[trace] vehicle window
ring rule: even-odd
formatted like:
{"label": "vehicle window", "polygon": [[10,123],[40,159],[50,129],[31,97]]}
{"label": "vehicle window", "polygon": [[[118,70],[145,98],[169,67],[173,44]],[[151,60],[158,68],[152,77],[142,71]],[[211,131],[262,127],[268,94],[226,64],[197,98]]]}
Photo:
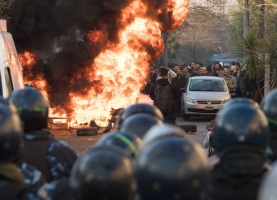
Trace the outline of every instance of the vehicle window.
{"label": "vehicle window", "polygon": [[227,91],[227,87],[224,81],[225,80],[221,80],[203,79],[192,79],[190,85],[189,90],[192,91],[210,91],[221,92],[225,92]]}
{"label": "vehicle window", "polygon": [[12,82],[10,70],[9,68],[5,68],[5,76],[6,86],[9,94],[11,94],[12,90],[13,92],[13,87]]}

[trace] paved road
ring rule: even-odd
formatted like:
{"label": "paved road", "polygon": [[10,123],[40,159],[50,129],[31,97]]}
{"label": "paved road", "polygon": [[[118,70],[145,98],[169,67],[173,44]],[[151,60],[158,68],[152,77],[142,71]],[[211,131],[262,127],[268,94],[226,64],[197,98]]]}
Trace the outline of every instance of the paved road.
{"label": "paved road", "polygon": [[[56,139],[63,141],[67,143],[73,147],[79,155],[80,155],[87,150],[93,147],[93,145],[104,135],[90,136],[84,136],[69,135],[65,136],[55,136]],[[206,123],[207,123],[212,119],[208,118],[193,118],[189,121],[185,121],[181,118],[177,118],[176,123],[180,125],[191,124],[193,124],[197,126],[197,132],[187,134],[187,136],[198,142],[202,145],[205,138],[206,130]]]}

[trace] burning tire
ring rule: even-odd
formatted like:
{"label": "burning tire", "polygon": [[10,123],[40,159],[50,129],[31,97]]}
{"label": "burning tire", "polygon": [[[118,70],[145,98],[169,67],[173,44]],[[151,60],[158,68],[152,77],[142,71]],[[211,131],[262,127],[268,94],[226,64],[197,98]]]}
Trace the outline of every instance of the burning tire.
{"label": "burning tire", "polygon": [[76,131],[77,136],[93,136],[98,134],[98,129],[95,127],[90,127],[86,128],[78,128]]}

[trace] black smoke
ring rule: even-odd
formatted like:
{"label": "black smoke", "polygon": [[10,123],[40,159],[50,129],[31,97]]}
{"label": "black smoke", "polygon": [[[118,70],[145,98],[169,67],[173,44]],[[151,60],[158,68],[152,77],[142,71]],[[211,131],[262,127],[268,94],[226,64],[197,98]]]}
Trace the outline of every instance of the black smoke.
{"label": "black smoke", "polygon": [[[69,105],[69,91],[76,92],[86,95],[86,87],[97,87],[100,92],[102,87],[100,80],[89,81],[86,75],[90,69],[94,59],[108,43],[117,44],[119,40],[118,36],[119,31],[123,29],[125,25],[119,23],[122,13],[122,9],[129,5],[134,0],[84,0],[80,1],[72,0],[16,0],[10,12],[11,19],[8,23],[8,29],[12,34],[14,38],[18,52],[30,51],[36,54],[39,58],[39,62],[28,72],[35,80],[36,74],[43,73],[47,83],[47,91],[51,102],[53,106],[61,106],[69,113],[72,111]],[[164,31],[170,26],[172,13],[168,9],[168,0],[141,0],[141,2],[148,6],[148,11],[144,17],[157,20],[161,25],[161,30]],[[101,41],[91,40],[89,33],[95,30],[99,30],[104,36]],[[153,59],[157,57],[153,48],[145,42],[145,48],[151,56],[153,54]],[[131,23],[133,19],[131,17],[128,22]],[[163,11],[158,13],[157,10]]]}

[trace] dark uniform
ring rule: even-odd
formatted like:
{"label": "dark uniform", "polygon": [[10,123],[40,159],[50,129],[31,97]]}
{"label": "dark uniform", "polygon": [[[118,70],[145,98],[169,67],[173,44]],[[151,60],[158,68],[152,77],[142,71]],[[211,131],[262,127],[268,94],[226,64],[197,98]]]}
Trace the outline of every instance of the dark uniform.
{"label": "dark uniform", "polygon": [[55,140],[50,132],[45,130],[46,131],[35,131],[25,132],[24,136],[25,142],[25,147],[23,152],[24,156],[24,161],[36,167],[43,173],[45,177],[48,182],[52,180],[57,180],[63,177],[69,177],[71,169],[77,157],[75,151],[68,145],[66,143]]}
{"label": "dark uniform", "polygon": [[211,156],[209,159],[214,161],[218,157],[218,162],[213,162],[214,167],[212,172],[212,176],[214,189],[213,200],[253,200],[257,199],[257,195],[260,183],[266,170],[265,163],[266,159],[265,150],[267,145],[269,130],[266,118],[262,111],[254,104],[246,100],[239,104],[236,99],[231,99],[216,116],[214,134],[215,140],[215,155]]}
{"label": "dark uniform", "polygon": [[0,153],[0,200],[23,200],[27,199],[32,200],[37,198],[30,190],[24,182],[26,179],[17,164],[20,160],[21,156],[21,151],[24,144],[22,139],[23,131],[22,125],[18,116],[18,115],[14,112],[7,106],[0,104]]}

